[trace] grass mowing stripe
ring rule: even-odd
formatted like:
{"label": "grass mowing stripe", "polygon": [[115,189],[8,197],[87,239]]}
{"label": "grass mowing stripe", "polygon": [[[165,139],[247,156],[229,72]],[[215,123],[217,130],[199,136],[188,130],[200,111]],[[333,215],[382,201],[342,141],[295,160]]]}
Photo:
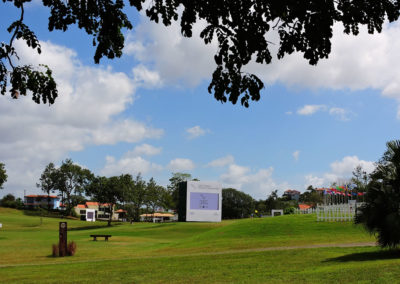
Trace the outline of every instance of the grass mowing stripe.
{"label": "grass mowing stripe", "polygon": [[[32,267],[28,270],[23,267],[16,267],[0,270],[0,281],[11,283],[30,283],[34,282],[47,283],[152,283],[295,283],[397,283],[400,275],[400,260],[385,252],[380,252],[377,248],[362,247],[358,248],[323,248],[299,250],[272,251],[206,256],[194,256],[177,258],[171,257],[112,261],[108,263],[73,263],[55,267],[50,265],[48,266]],[[360,254],[366,256],[362,262],[357,259]],[[60,280],[59,275],[67,275]]]}
{"label": "grass mowing stripe", "polygon": [[329,247],[336,248],[363,247],[374,247],[377,245],[371,242],[369,243],[362,243],[340,244],[323,244],[317,245],[282,247],[278,247],[256,248],[252,249],[232,250],[213,252],[194,253],[188,254],[165,255],[157,256],[144,256],[140,257],[120,258],[96,259],[89,260],[56,262],[38,263],[25,263],[10,265],[0,265],[0,268],[6,268],[24,266],[32,266],[51,265],[72,264],[80,263],[112,261],[121,260],[132,260],[141,259],[158,258],[162,258],[200,256],[211,256],[216,255],[235,254],[255,252],[276,251],[285,250],[306,249],[329,248]]}

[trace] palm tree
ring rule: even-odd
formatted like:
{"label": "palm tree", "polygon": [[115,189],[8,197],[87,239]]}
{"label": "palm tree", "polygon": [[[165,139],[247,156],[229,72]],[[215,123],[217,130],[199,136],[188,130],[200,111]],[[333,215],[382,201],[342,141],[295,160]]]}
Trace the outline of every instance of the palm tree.
{"label": "palm tree", "polygon": [[377,164],[376,168],[371,175],[371,180],[367,187],[366,203],[360,209],[357,214],[354,222],[363,224],[370,233],[376,235],[378,244],[382,247],[396,248],[400,243],[400,140],[394,140],[387,143],[387,149],[382,157]]}

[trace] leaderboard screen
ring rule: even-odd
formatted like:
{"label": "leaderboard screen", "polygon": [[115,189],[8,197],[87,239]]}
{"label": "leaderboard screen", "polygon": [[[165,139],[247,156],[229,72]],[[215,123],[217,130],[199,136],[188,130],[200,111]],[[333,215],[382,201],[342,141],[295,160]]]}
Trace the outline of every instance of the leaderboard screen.
{"label": "leaderboard screen", "polygon": [[193,210],[219,210],[219,194],[217,193],[212,193],[194,192],[190,192],[190,209]]}

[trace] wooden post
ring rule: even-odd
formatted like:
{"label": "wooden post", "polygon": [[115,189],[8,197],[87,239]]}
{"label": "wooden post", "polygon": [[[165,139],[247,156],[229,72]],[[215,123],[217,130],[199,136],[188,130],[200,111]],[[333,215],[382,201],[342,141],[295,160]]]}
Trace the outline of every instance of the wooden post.
{"label": "wooden post", "polygon": [[59,256],[62,257],[66,255],[67,253],[67,222],[59,222]]}

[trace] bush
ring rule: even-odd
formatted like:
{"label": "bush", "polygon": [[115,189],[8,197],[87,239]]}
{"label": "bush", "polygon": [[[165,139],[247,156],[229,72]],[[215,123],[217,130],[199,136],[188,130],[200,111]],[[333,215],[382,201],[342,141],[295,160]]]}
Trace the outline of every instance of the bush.
{"label": "bush", "polygon": [[59,249],[58,244],[53,244],[52,247],[52,256],[55,257],[59,256]]}
{"label": "bush", "polygon": [[[72,241],[68,243],[67,248],[67,254],[68,256],[72,256],[75,255],[77,248],[76,242]],[[59,245],[57,244],[53,244],[52,247],[52,256],[54,257],[58,257],[59,255]]]}
{"label": "bush", "polygon": [[289,207],[284,209],[284,214],[286,215],[290,214],[294,214],[295,212],[295,208],[293,207]]}
{"label": "bush", "polygon": [[77,247],[75,242],[73,241],[72,241],[68,243],[67,250],[67,255],[71,256],[75,255]]}

